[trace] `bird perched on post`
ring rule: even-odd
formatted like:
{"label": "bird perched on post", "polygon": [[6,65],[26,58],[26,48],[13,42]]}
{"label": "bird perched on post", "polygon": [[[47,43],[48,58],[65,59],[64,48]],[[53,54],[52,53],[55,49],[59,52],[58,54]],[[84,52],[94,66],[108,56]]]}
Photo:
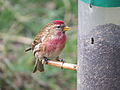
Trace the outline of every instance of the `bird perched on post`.
{"label": "bird perched on post", "polygon": [[41,72],[45,71],[44,70],[44,66],[42,65],[46,62],[47,62],[48,59],[54,59],[59,60],[59,56],[61,52],[64,48],[66,43],[66,36],[65,32],[71,29],[65,25],[64,21],[58,20],[54,20],[56,21],[52,21],[52,22],[47,24],[36,36],[33,42],[32,43],[32,47],[25,50],[26,52],[30,50],[32,50],[34,55],[36,59],[35,66],[33,72],[34,74],[37,70]]}

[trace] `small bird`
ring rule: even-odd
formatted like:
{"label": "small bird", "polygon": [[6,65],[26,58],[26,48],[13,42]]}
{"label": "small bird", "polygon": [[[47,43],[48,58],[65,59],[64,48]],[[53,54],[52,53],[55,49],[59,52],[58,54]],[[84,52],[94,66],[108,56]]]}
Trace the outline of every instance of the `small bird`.
{"label": "small bird", "polygon": [[52,22],[47,24],[36,36],[33,42],[32,43],[32,47],[25,50],[26,52],[30,50],[32,50],[34,55],[36,59],[36,60],[33,72],[34,74],[37,70],[41,72],[45,71],[44,70],[44,68],[43,64],[48,62],[46,61],[49,59],[53,59],[60,60],[59,57],[60,54],[64,48],[66,43],[66,36],[65,32],[70,30],[70,28],[69,27],[65,25],[64,21],[60,20],[55,20],[53,21]]}

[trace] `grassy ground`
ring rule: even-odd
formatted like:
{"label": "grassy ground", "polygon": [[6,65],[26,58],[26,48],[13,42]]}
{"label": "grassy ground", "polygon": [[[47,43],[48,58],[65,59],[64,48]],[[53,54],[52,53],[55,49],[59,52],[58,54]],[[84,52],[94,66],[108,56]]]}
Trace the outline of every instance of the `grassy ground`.
{"label": "grassy ground", "polygon": [[32,74],[32,70],[34,65],[34,57],[31,52],[27,53],[24,53],[25,48],[30,46],[31,42],[31,41],[40,29],[46,24],[52,21],[53,20],[64,20],[72,29],[71,31],[67,33],[68,35],[68,39],[67,44],[64,50],[61,55],[62,59],[63,57],[66,62],[72,63],[76,63],[77,51],[76,52],[77,46],[77,0],[26,0],[0,0],[0,90],[52,90],[76,90],[76,71],[72,71],[64,69],[64,70],[50,66],[45,65],[45,69],[46,69],[44,73],[40,73]]}

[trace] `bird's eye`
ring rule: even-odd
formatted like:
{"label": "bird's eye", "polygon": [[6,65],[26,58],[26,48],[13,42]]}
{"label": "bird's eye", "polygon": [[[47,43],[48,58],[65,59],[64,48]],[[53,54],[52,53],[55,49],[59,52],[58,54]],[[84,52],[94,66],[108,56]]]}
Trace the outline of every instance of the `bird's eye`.
{"label": "bird's eye", "polygon": [[60,26],[57,26],[57,28],[60,28]]}

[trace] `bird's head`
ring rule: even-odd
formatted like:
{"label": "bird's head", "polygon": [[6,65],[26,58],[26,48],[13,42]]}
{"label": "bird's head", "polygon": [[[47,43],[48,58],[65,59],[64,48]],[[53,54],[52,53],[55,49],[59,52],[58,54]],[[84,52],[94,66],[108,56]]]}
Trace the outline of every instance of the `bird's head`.
{"label": "bird's head", "polygon": [[70,28],[69,27],[65,25],[64,21],[59,20],[55,20],[52,22],[56,31],[59,31],[65,33],[65,32],[70,30]]}

